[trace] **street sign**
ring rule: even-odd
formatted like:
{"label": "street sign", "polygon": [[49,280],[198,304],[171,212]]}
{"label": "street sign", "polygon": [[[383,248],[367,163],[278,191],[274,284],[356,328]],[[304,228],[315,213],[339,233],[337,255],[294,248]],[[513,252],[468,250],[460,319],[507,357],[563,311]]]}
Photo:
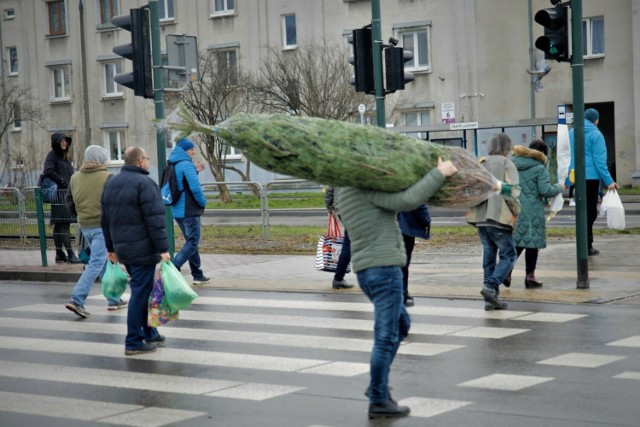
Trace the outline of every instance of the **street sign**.
{"label": "street sign", "polygon": [[450,130],[460,130],[473,129],[477,129],[478,127],[478,122],[466,122],[464,123],[454,123],[450,124]]}
{"label": "street sign", "polygon": [[[169,71],[169,80],[182,81],[187,81],[187,76],[194,80],[199,80],[199,62],[197,44],[197,38],[194,36],[178,35],[166,35],[167,57],[167,63]],[[171,67],[183,68],[181,69],[172,69]]]}
{"label": "street sign", "polygon": [[360,114],[364,114],[366,110],[366,108],[364,104],[359,104],[358,107],[358,111]]}
{"label": "street sign", "polygon": [[557,108],[557,116],[558,124],[567,124],[566,107],[565,105],[558,105]]}

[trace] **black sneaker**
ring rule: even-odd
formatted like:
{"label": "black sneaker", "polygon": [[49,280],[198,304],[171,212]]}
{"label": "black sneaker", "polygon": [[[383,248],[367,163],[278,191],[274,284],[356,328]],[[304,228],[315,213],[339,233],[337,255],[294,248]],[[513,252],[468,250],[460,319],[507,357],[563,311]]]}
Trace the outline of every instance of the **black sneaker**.
{"label": "black sneaker", "polygon": [[73,312],[77,315],[83,318],[88,318],[90,315],[90,313],[86,311],[84,307],[80,305],[77,305],[75,302],[71,301],[65,305],[66,306],[64,307]]}
{"label": "black sneaker", "polygon": [[[485,298],[485,302],[490,303],[493,307],[494,310],[503,310],[507,308],[507,303],[501,302],[498,298],[494,291],[487,289],[481,289],[481,295]],[[487,310],[486,304],[484,309]]]}
{"label": "black sneaker", "polygon": [[151,344],[155,344],[155,346],[160,347],[164,347],[166,340],[165,336],[161,335],[159,335],[153,340],[145,340],[146,343]]}
{"label": "black sneaker", "polygon": [[128,303],[128,302],[121,299],[116,303],[109,303],[107,309],[109,311],[113,311],[121,309],[126,307]]}
{"label": "black sneaker", "polygon": [[129,356],[133,355],[137,355],[150,353],[155,352],[157,348],[155,344],[145,343],[143,343],[142,346],[135,349],[126,349],[125,347],[125,355]]}
{"label": "black sneaker", "polygon": [[332,288],[335,289],[346,289],[354,287],[354,285],[348,283],[347,281],[343,280],[333,280],[332,284]]}
{"label": "black sneaker", "polygon": [[209,283],[210,281],[210,279],[203,275],[197,278],[194,277],[193,280],[193,285],[204,285]]}
{"label": "black sneaker", "polygon": [[71,264],[82,264],[82,261],[73,253],[71,253],[67,258],[67,262]]}
{"label": "black sneaker", "polygon": [[414,299],[413,297],[409,295],[404,299],[404,303],[405,307],[413,307],[415,304]]}
{"label": "black sneaker", "polygon": [[368,417],[371,419],[388,418],[403,417],[409,415],[410,411],[410,408],[406,406],[402,406],[398,405],[390,399],[389,399],[384,402],[378,403],[369,403]]}
{"label": "black sneaker", "polygon": [[596,249],[592,247],[589,247],[588,250],[588,256],[595,256],[599,254],[600,253],[599,250]]}

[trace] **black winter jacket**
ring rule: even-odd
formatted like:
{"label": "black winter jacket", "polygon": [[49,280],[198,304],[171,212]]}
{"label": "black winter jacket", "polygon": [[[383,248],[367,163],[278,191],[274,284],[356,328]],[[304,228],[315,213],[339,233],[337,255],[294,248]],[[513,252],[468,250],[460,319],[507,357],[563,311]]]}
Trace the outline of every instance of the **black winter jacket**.
{"label": "black winter jacket", "polygon": [[125,165],[118,174],[109,179],[105,185],[101,201],[102,214],[101,219],[101,225],[104,234],[106,247],[109,252],[115,252],[120,262],[125,265],[147,265],[160,263],[160,253],[168,252],[169,244],[165,224],[165,210],[157,184],[148,175],[148,171],[134,165]]}

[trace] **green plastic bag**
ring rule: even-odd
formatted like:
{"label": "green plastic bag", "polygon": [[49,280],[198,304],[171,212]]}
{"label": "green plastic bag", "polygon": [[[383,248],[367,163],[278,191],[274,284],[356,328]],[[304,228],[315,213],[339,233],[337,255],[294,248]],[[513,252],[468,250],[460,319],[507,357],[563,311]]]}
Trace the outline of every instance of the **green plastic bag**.
{"label": "green plastic bag", "polygon": [[188,308],[198,295],[195,292],[173,263],[163,261],[161,264],[161,276],[164,288],[165,297],[169,306],[171,313],[175,313],[181,310]]}
{"label": "green plastic bag", "polygon": [[120,267],[119,263],[112,263],[111,261],[107,261],[106,269],[101,281],[102,294],[109,300],[118,300],[124,294],[128,282],[128,278],[125,272]]}

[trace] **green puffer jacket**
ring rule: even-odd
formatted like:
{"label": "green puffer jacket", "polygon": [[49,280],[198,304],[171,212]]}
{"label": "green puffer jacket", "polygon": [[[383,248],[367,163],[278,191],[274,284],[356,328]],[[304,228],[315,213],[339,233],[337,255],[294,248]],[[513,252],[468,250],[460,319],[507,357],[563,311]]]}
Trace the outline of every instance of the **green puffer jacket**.
{"label": "green puffer jacket", "polygon": [[437,192],[444,182],[445,178],[440,171],[434,168],[415,184],[405,190],[395,193],[360,189],[348,187],[342,188],[337,193],[337,206],[339,210],[341,220],[349,233],[352,256],[351,260],[354,272],[359,272],[369,268],[377,267],[396,266],[403,267],[406,263],[406,253],[402,236],[396,217],[397,212],[413,210],[425,202]]}
{"label": "green puffer jacket", "polygon": [[547,198],[555,196],[563,190],[560,184],[551,185],[546,165],[547,158],[542,152],[521,146],[515,146],[513,150],[514,156],[513,161],[519,172],[521,192],[520,196],[521,212],[517,219],[514,237],[517,246],[525,248],[534,248],[541,249],[546,247],[546,227],[544,207]]}

